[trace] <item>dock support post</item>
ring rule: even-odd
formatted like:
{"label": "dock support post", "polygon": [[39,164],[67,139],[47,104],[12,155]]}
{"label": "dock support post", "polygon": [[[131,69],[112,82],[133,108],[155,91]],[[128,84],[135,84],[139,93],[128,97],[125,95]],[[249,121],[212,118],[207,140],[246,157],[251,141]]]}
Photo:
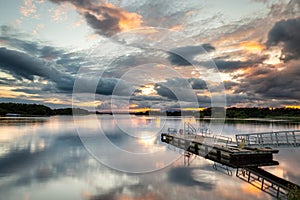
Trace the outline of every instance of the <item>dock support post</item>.
{"label": "dock support post", "polygon": [[295,148],[297,145],[297,141],[295,136],[295,132],[294,131],[292,132],[294,143]]}

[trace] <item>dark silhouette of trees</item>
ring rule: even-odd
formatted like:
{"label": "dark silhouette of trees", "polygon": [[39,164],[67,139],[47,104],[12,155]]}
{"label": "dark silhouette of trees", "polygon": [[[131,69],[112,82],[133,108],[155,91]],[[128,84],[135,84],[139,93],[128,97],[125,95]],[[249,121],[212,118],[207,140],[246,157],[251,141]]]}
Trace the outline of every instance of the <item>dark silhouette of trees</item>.
{"label": "dark silhouette of trees", "polygon": [[17,114],[23,116],[42,116],[61,115],[72,115],[74,110],[74,113],[79,114],[90,114],[87,110],[76,108],[73,110],[72,108],[52,109],[44,105],[32,104],[11,103],[10,103],[0,103],[0,116],[4,116],[8,114]]}
{"label": "dark silhouette of trees", "polygon": [[[34,104],[8,103],[0,103],[0,116],[4,116],[10,113],[13,114],[18,114],[22,116],[40,116],[63,115],[73,115],[71,114],[83,115],[90,114],[90,112],[86,110],[78,108],[68,108],[52,109],[44,105]],[[300,118],[300,109],[292,108],[262,108],[260,107],[244,108],[231,107],[226,109],[226,118],[272,118],[283,117]],[[170,110],[163,112],[156,111],[136,113],[131,113],[129,114],[144,115],[164,115],[171,116],[193,116],[202,118],[205,117],[211,117],[213,112],[216,117],[220,116],[224,116],[225,112],[225,108],[207,108],[200,112],[196,111]],[[107,113],[95,112],[98,114],[113,114],[111,113]]]}

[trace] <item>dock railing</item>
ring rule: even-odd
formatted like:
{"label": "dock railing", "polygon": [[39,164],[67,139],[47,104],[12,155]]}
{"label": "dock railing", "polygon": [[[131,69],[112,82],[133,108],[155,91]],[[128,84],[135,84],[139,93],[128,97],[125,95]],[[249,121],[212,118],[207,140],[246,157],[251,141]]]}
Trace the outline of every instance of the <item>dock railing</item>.
{"label": "dock railing", "polygon": [[284,131],[268,132],[256,133],[240,134],[236,134],[236,140],[237,146],[245,145],[246,146],[261,146],[267,147],[265,146],[272,147],[299,147],[300,145],[300,130],[292,130],[290,131]]}

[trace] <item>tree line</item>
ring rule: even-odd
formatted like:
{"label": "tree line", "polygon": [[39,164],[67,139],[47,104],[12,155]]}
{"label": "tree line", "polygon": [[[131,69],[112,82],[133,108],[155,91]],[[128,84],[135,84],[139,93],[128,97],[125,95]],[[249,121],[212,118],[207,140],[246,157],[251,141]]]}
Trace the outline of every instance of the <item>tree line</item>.
{"label": "tree line", "polygon": [[22,116],[43,116],[62,115],[72,115],[73,111],[75,111],[77,115],[78,114],[88,114],[90,113],[86,110],[78,108],[72,109],[73,108],[69,108],[51,109],[51,108],[44,105],[36,104],[32,104],[12,103],[0,103],[0,116],[3,116],[12,114],[16,114]]}
{"label": "tree line", "polygon": [[[151,111],[151,114],[149,112],[149,111],[141,113],[132,113],[130,114],[143,115],[157,115],[178,116],[196,116],[201,118],[206,117],[210,117],[213,113],[217,116],[224,116],[225,112],[227,118],[257,118],[280,117],[300,117],[300,109],[292,108],[262,108],[260,107],[244,108],[231,107],[226,109],[224,108],[207,108],[200,112],[192,111],[167,111],[163,113]],[[0,116],[4,116],[8,114],[17,114],[23,116],[41,116],[64,115],[72,115],[74,111],[77,114],[90,114],[90,112],[86,110],[78,108],[72,109],[73,108],[68,108],[52,109],[44,105],[38,104],[33,104],[11,103],[0,103]],[[98,115],[103,113],[97,112]]]}
{"label": "tree line", "polygon": [[300,109],[294,108],[278,108],[258,107],[231,107],[227,108],[207,108],[200,112],[200,117],[209,117],[213,115],[218,116],[224,116],[226,112],[226,118],[266,118],[287,117],[296,117],[294,118],[300,117]]}

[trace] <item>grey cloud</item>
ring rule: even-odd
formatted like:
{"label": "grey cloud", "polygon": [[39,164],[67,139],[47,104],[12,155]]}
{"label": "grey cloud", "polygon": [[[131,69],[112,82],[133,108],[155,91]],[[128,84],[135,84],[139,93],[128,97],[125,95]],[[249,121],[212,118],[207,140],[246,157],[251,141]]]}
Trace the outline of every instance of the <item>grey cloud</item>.
{"label": "grey cloud", "polygon": [[237,82],[229,81],[225,81],[223,82],[224,84],[225,89],[229,90],[234,88],[234,87],[238,86],[238,83]]}
{"label": "grey cloud", "polygon": [[275,69],[269,71],[265,71],[264,74],[259,76],[251,73],[242,79],[241,83],[235,93],[244,93],[250,96],[257,97],[262,97],[265,101],[269,99],[277,99],[281,101],[288,100],[295,100],[299,102],[300,96],[300,92],[299,88],[300,82],[300,67],[299,69],[300,61],[293,60],[288,62],[284,64],[285,69],[281,70],[280,72]]}
{"label": "grey cloud", "polygon": [[262,105],[258,105],[258,101],[259,102],[263,100],[262,97],[261,97],[257,95],[236,94],[227,94],[226,97],[226,102],[227,106],[245,105],[246,106],[253,107],[254,102],[256,104],[254,105],[260,106]]}
{"label": "grey cloud", "polygon": [[167,98],[170,100],[174,101],[178,101],[180,102],[180,106],[182,107],[184,103],[190,103],[190,107],[199,107],[199,105],[204,106],[209,106],[211,102],[209,97],[205,96],[198,96],[196,92],[198,91],[207,90],[206,84],[204,80],[193,78],[188,79],[175,77],[171,79],[168,79],[164,82],[156,83],[154,87],[154,88],[160,96]]}
{"label": "grey cloud", "polygon": [[102,35],[111,36],[121,31],[121,28],[119,23],[121,19],[130,21],[131,20],[135,20],[131,17],[133,16],[129,17],[128,18],[127,13],[120,8],[109,5],[108,4],[95,1],[91,0],[74,0],[76,1],[70,0],[61,0],[63,1],[55,0],[50,0],[51,2],[59,4],[63,3],[68,2],[74,5],[79,13],[85,17],[86,21],[95,31],[97,33]]}
{"label": "grey cloud", "polygon": [[169,59],[171,63],[171,64],[179,66],[188,66],[193,64],[190,62],[194,62],[194,57],[198,55],[203,54],[207,52],[213,51],[216,49],[210,44],[203,44],[199,46],[192,46],[180,47],[175,49],[171,49],[168,53],[169,53]]}
{"label": "grey cloud", "polygon": [[199,12],[203,6],[200,2],[196,0],[184,1],[179,0],[167,1],[154,0],[150,1],[144,0],[137,1],[126,1],[121,3],[126,9],[134,11],[139,13],[143,16],[144,20],[148,26],[159,27],[171,28],[177,25],[183,24],[187,18],[186,13],[192,11],[196,10],[196,12]]}
{"label": "grey cloud", "polygon": [[207,86],[205,81],[201,79],[197,78],[189,78],[188,81],[191,85],[193,89],[198,90],[208,89],[207,88]]}
{"label": "grey cloud", "polygon": [[24,78],[33,81],[34,76],[42,77],[55,83],[58,89],[65,91],[72,91],[74,81],[74,77],[66,73],[60,71],[56,69],[54,65],[32,56],[19,51],[11,50],[4,48],[0,48],[0,67],[7,72],[12,74],[16,78],[20,80]]}
{"label": "grey cloud", "polygon": [[[73,87],[75,79],[75,77],[68,73],[58,70],[56,65],[45,61],[22,52],[11,50],[4,48],[0,48],[0,66],[5,72],[12,74],[16,78],[20,80],[24,78],[33,81],[34,76],[38,76],[50,81],[55,84],[54,86],[59,90],[55,90],[55,89],[51,83],[45,86],[39,85],[43,91],[50,91],[71,93],[73,91]],[[100,94],[109,95],[113,94],[113,90],[114,90],[116,85],[119,84],[118,90],[115,91],[115,95],[128,95],[130,87],[128,84],[121,80],[114,78],[101,78],[96,88],[96,93]],[[82,81],[86,84],[87,88],[83,88],[82,92],[88,92],[91,87],[89,87],[90,80],[86,76]],[[33,89],[20,89],[32,93],[36,90]]]}
{"label": "grey cloud", "polygon": [[26,79],[33,80],[33,75],[36,75],[50,79],[58,76],[62,76],[60,72],[54,68],[50,66],[47,66],[47,63],[40,60],[27,54],[18,51],[6,49],[7,48],[0,48],[0,66],[4,69],[8,71],[13,72],[13,74],[19,78],[21,77],[25,77]]}
{"label": "grey cloud", "polygon": [[69,2],[77,6],[90,6],[92,1],[86,0],[49,0],[54,3],[61,4],[59,3]]}
{"label": "grey cloud", "polygon": [[16,80],[8,78],[2,77],[0,77],[0,84],[3,85],[12,85],[15,81]]}
{"label": "grey cloud", "polygon": [[[75,73],[77,72],[86,53],[80,52],[67,52],[67,50],[62,49],[47,45],[42,44],[44,43],[34,41],[26,40],[24,34],[18,33],[16,29],[13,33],[12,30],[8,30],[0,36],[0,40],[3,40],[9,46],[19,50],[24,53],[31,55],[34,55],[34,57],[49,62],[57,63],[57,67],[60,67],[60,70]],[[5,26],[1,26],[2,29]]]}
{"label": "grey cloud", "polygon": [[137,102],[141,101],[145,102],[146,101],[151,102],[149,101],[153,102],[157,102],[168,101],[168,99],[161,96],[139,96],[141,95],[137,96],[134,95],[130,97],[130,100],[133,101]]}
{"label": "grey cloud", "polygon": [[25,35],[21,33],[18,32],[18,30],[11,30],[11,28],[7,26],[2,25],[0,29],[8,29],[8,30],[2,33],[0,37],[0,39],[5,41],[7,45],[8,45],[23,51],[34,55],[40,58],[50,59],[54,59],[54,60],[58,58],[65,53],[63,50],[46,45],[41,45],[41,43],[34,41],[27,40]]}
{"label": "grey cloud", "polygon": [[109,36],[114,34],[115,33],[120,32],[120,29],[118,23],[119,23],[119,19],[112,17],[111,18],[108,14],[104,14],[104,16],[105,16],[103,20],[100,20],[93,15],[89,13],[86,13],[84,16],[88,24],[94,29],[96,33],[101,34],[107,35]]}
{"label": "grey cloud", "polygon": [[101,78],[98,85],[97,86],[97,92],[98,94],[109,95],[126,96],[131,95],[132,89],[133,91],[133,86],[125,81],[120,79],[112,78]]}
{"label": "grey cloud", "polygon": [[252,66],[260,63],[264,60],[262,59],[256,60],[238,61],[230,61],[219,59],[218,58],[214,60],[214,61],[218,69],[218,70],[223,71],[229,71],[227,72],[233,71],[237,69],[247,68],[250,67],[254,67]]}
{"label": "grey cloud", "polygon": [[156,83],[154,88],[160,96],[166,97],[173,100],[177,100],[182,99],[181,97],[185,98],[189,98],[182,93],[186,93],[192,89],[187,80],[183,78],[176,78],[178,77],[171,79],[167,79],[167,81],[166,82]]}
{"label": "grey cloud", "polygon": [[268,35],[268,39],[267,43],[266,43],[268,47],[273,46],[275,46],[282,42],[284,44],[282,52],[285,57],[281,58],[287,61],[293,59],[299,58],[300,56],[300,45],[299,47],[300,41],[300,18],[297,18],[293,19],[283,20],[276,23],[270,31]]}

